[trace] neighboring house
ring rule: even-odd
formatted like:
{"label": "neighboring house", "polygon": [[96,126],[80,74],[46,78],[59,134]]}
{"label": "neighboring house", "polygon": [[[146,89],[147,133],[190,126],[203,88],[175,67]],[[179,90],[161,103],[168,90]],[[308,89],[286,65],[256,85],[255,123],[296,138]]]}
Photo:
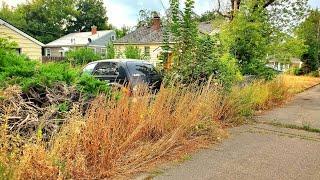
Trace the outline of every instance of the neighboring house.
{"label": "neighboring house", "polygon": [[3,38],[7,38],[17,43],[18,47],[16,49],[19,54],[23,54],[27,56],[31,59],[40,61],[42,58],[42,48],[44,44],[33,38],[20,30],[7,22],[1,19],[0,20],[0,37]]}
{"label": "neighboring house", "polygon": [[85,47],[93,49],[97,54],[101,54],[103,56],[107,55],[106,54],[106,48],[107,44],[111,42],[116,40],[116,35],[115,31],[111,30],[97,31],[97,27],[93,25],[91,32],[77,32],[66,35],[60,38],[45,45],[44,54],[45,55],[44,60],[46,56],[48,60],[49,59],[53,60],[56,58],[61,58],[65,57],[66,53],[67,52],[73,49],[75,49]]}
{"label": "neighboring house", "polygon": [[[151,27],[139,27],[134,31],[123,37],[114,42],[114,45],[118,56],[122,54],[125,50],[126,46],[132,45],[138,47],[141,51],[144,56],[148,60],[152,63],[156,65],[157,63],[161,62],[159,59],[162,51],[163,41],[163,29],[161,26],[161,21],[160,17],[153,17],[153,23]],[[213,29],[211,23],[200,23],[199,30],[201,34],[214,34]],[[169,44],[174,44],[171,37],[169,37]],[[169,51],[169,62],[173,55]]]}
{"label": "neighboring house", "polygon": [[278,71],[285,72],[289,70],[289,69],[294,67],[301,68],[302,68],[303,63],[300,59],[296,58],[292,58],[290,59],[291,63],[282,63],[276,60],[277,59],[272,59],[268,61],[267,67],[273,68],[274,69]]}

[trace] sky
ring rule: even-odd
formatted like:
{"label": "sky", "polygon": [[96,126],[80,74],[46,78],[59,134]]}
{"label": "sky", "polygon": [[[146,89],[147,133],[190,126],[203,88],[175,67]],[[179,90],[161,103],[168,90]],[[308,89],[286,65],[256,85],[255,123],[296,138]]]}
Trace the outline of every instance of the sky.
{"label": "sky", "polygon": [[[138,14],[141,9],[146,9],[154,11],[158,11],[164,14],[164,8],[168,8],[168,4],[169,0],[162,0],[164,7],[162,5],[160,0],[104,0],[105,5],[107,9],[107,15],[109,19],[109,23],[110,23],[117,27],[122,27],[123,25],[130,26],[134,26],[137,22]],[[197,14],[201,14],[209,10],[214,9],[215,5],[215,0],[195,0],[195,10]],[[12,6],[16,6],[17,4],[26,2],[26,0],[0,0],[0,2],[5,2]],[[320,0],[309,0],[310,6],[314,8],[320,8]],[[180,0],[183,1],[185,0]]]}

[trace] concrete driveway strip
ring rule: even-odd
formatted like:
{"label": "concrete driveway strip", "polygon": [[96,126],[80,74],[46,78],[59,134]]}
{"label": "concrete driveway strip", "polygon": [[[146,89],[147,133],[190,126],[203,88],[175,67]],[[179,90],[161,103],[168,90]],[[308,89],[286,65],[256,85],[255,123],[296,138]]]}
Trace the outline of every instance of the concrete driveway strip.
{"label": "concrete driveway strip", "polygon": [[287,105],[269,112],[260,117],[257,124],[243,126],[236,128],[230,130],[231,137],[220,144],[208,149],[202,150],[194,155],[191,160],[180,165],[163,170],[163,173],[155,177],[156,180],[214,180],[218,179],[237,180],[274,180],[272,179],[281,180],[320,180],[320,133],[307,132],[303,130],[291,129],[259,123],[259,121],[278,121],[284,124],[304,125],[307,117],[309,125],[315,128],[320,128],[320,87],[316,87],[306,92],[300,94]]}
{"label": "concrete driveway strip", "polygon": [[297,95],[293,100],[286,105],[282,107],[269,111],[262,115],[256,118],[260,121],[277,122],[285,124],[291,124],[299,126],[307,126],[320,129],[320,86],[313,87],[309,90]]}

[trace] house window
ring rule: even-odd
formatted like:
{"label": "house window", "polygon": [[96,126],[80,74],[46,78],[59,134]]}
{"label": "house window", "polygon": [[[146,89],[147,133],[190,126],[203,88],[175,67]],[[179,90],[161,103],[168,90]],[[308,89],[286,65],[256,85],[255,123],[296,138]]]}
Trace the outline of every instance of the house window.
{"label": "house window", "polygon": [[50,48],[46,48],[45,52],[45,56],[51,56],[51,49]]}
{"label": "house window", "polygon": [[100,51],[101,56],[105,57],[106,55],[106,48],[101,48],[101,53]]}
{"label": "house window", "polygon": [[115,41],[115,36],[113,34],[111,37],[112,42],[113,41]]}
{"label": "house window", "polygon": [[21,48],[16,48],[15,51],[19,54],[21,54]]}
{"label": "house window", "polygon": [[144,54],[146,57],[150,57],[150,46],[145,46],[144,49]]}

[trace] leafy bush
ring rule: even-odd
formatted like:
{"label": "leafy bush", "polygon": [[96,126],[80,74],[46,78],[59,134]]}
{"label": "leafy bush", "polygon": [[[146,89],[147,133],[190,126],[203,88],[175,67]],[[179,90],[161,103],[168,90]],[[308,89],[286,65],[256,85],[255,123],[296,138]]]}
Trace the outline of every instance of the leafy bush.
{"label": "leafy bush", "polygon": [[86,95],[98,95],[99,93],[110,94],[110,87],[106,84],[108,83],[98,80],[92,76],[87,74],[84,74],[78,79],[77,84],[77,88],[78,90]]}
{"label": "leafy bush", "polygon": [[22,86],[23,91],[27,91],[32,87],[40,86],[51,87],[55,84],[61,82],[59,83],[64,83],[68,85],[72,85],[75,82],[79,75],[78,71],[70,67],[71,66],[67,63],[47,63],[49,64],[44,64],[39,66],[37,69],[37,73],[31,78],[26,79],[19,84]]}
{"label": "leafy bush", "polygon": [[37,66],[37,62],[33,61],[31,61],[27,58],[24,56],[18,55],[17,53],[3,49],[0,48],[0,84],[1,82],[0,87],[3,87],[9,84],[19,84],[25,80],[27,78],[32,78],[37,72],[35,67]]}
{"label": "leafy bush", "polygon": [[115,52],[115,48],[113,44],[111,42],[109,45],[108,43],[107,50],[107,59],[114,59],[116,54]]}
{"label": "leafy bush", "polygon": [[17,43],[14,42],[4,38],[0,38],[0,49],[9,50],[10,50],[17,47]]}
{"label": "leafy bush", "polygon": [[241,73],[238,67],[236,60],[228,54],[224,54],[219,60],[218,65],[218,76],[217,78],[224,87],[228,89],[231,88],[234,83],[239,82],[243,78]]}
{"label": "leafy bush", "polygon": [[29,59],[14,52],[0,49],[0,87],[3,88],[8,85],[12,85],[16,84],[22,87],[23,92],[27,93],[32,88],[36,88],[44,90],[46,87],[50,88],[59,83],[65,84],[71,86],[75,85],[81,93],[94,96],[100,93],[110,93],[110,89],[106,83],[96,79],[94,77],[87,75],[80,76],[79,72],[76,68],[72,68],[69,63],[57,63],[39,64],[35,61],[30,61]]}
{"label": "leafy bush", "polygon": [[319,71],[313,71],[309,74],[313,77],[320,77]]}
{"label": "leafy bush", "polygon": [[101,56],[93,51],[93,49],[87,48],[81,48],[73,50],[72,50],[67,53],[66,56],[67,60],[71,62],[72,64],[76,65],[80,65],[87,64],[87,63],[101,59]]}
{"label": "leafy bush", "polygon": [[126,58],[131,59],[141,59],[142,57],[141,50],[136,46],[128,45],[130,46],[126,46],[125,49],[124,54]]}

